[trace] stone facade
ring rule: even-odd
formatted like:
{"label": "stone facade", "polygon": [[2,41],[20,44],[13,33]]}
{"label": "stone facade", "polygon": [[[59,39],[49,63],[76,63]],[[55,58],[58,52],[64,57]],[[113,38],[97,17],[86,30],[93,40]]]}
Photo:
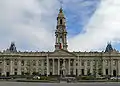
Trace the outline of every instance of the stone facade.
{"label": "stone facade", "polygon": [[55,47],[55,51],[51,52],[19,52],[17,51],[14,43],[11,43],[11,44],[10,48],[5,51],[1,52],[0,53],[0,75],[6,75],[4,76],[15,75],[23,75],[27,74],[32,75],[35,73],[39,74],[40,75],[47,75],[45,76],[52,75],[60,75],[64,76],[69,75],[73,75],[77,76],[84,75],[105,76],[109,76],[107,75],[114,76],[120,76],[120,53],[112,48],[111,44],[109,42],[108,44],[105,51],[99,52],[69,52],[67,49],[68,45],[67,44],[67,38],[66,40],[67,33],[65,19],[64,14],[62,8],[60,8],[60,11],[57,18],[57,25],[55,34],[56,38]]}

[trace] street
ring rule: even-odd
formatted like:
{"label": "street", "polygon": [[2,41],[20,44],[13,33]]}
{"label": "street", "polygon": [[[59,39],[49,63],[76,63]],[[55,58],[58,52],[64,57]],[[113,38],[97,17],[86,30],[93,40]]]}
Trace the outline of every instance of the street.
{"label": "street", "polygon": [[120,86],[120,83],[107,82],[101,83],[95,83],[97,82],[93,83],[95,82],[91,83],[93,82],[87,83],[38,83],[24,82],[8,82],[2,81],[4,82],[0,82],[0,86]]}

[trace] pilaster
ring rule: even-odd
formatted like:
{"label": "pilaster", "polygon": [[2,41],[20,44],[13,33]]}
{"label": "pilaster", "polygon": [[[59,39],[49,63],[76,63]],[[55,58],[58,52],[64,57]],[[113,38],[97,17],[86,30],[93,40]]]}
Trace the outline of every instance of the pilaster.
{"label": "pilaster", "polygon": [[76,74],[76,59],[74,59],[74,67],[73,65],[74,71],[73,70],[74,74],[75,76]]}
{"label": "pilaster", "polygon": [[10,75],[14,75],[14,69],[13,64],[13,60],[11,58],[10,63]]}
{"label": "pilaster", "polygon": [[105,68],[106,70],[105,60],[103,59],[102,67],[103,75],[106,75]]}
{"label": "pilaster", "polygon": [[60,75],[60,59],[58,59],[58,75]]}
{"label": "pilaster", "polygon": [[18,75],[21,75],[21,60],[19,58],[18,63]]}
{"label": "pilaster", "polygon": [[68,75],[70,75],[70,59],[68,59]]}
{"label": "pilaster", "polygon": [[6,62],[4,58],[3,63],[3,70],[2,75],[5,75],[6,77]]}
{"label": "pilaster", "polygon": [[85,60],[84,65],[84,74],[87,75],[87,60]]}
{"label": "pilaster", "polygon": [[90,72],[93,76],[93,60],[91,60],[90,63]]}
{"label": "pilaster", "polygon": [[47,77],[49,74],[49,57],[47,55]]}
{"label": "pilaster", "polygon": [[54,58],[52,59],[53,61],[53,76],[55,74],[55,70],[54,66],[55,68]]}

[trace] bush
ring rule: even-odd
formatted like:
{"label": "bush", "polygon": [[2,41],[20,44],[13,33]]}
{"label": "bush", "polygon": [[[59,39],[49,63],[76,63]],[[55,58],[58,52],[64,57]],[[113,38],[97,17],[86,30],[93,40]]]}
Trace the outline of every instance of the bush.
{"label": "bush", "polygon": [[46,76],[40,76],[40,79],[43,80],[48,80],[48,77]]}
{"label": "bush", "polygon": [[92,76],[82,76],[78,79],[87,80],[94,80],[96,78]]}

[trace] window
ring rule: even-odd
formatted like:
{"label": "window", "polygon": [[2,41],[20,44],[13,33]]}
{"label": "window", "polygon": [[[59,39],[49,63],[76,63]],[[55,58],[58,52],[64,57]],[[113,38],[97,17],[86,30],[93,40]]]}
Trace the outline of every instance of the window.
{"label": "window", "polygon": [[90,61],[88,59],[87,63],[87,66],[90,66]]}
{"label": "window", "polygon": [[70,66],[73,66],[73,60],[70,61]]}
{"label": "window", "polygon": [[24,60],[22,60],[21,63],[22,66],[24,66]]}
{"label": "window", "polygon": [[108,60],[104,61],[106,62],[106,66],[108,66]]}
{"label": "window", "polygon": [[78,63],[76,63],[76,66],[78,66]]}
{"label": "window", "polygon": [[114,67],[116,65],[116,61],[114,59],[113,63]]}
{"label": "window", "polygon": [[84,66],[84,60],[82,60],[81,63],[82,66]]}
{"label": "window", "polygon": [[44,66],[47,66],[47,62],[48,61],[44,60]]}
{"label": "window", "polygon": [[60,24],[62,24],[62,19],[60,19]]}
{"label": "window", "polygon": [[0,62],[0,65],[2,65],[2,62]]}
{"label": "window", "polygon": [[14,70],[15,71],[17,71],[16,67]]}
{"label": "window", "polygon": [[14,65],[17,65],[17,60],[15,60],[14,63]]}
{"label": "window", "polygon": [[8,58],[6,61],[7,66],[8,65],[10,64],[10,60]]}
{"label": "window", "polygon": [[27,66],[30,66],[30,60],[27,61]]}
{"label": "window", "polygon": [[36,66],[36,62],[37,61],[33,60],[33,66]]}
{"label": "window", "polygon": [[39,66],[41,66],[41,60],[39,60],[38,63]]}
{"label": "window", "polygon": [[93,61],[93,66],[97,65],[96,64],[96,61],[94,59]]}

